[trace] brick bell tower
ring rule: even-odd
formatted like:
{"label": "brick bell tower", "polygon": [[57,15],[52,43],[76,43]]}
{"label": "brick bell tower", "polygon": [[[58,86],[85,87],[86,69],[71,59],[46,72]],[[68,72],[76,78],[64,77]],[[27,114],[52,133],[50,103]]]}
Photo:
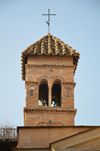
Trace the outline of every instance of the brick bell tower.
{"label": "brick bell tower", "polygon": [[74,107],[74,89],[75,85],[74,80],[74,75],[77,65],[79,57],[79,53],[74,49],[49,33],[49,34],[45,36],[30,46],[22,52],[22,79],[25,80],[26,98],[26,106],[24,109],[24,126],[72,126],[74,125],[74,121],[75,115],[77,110]]}

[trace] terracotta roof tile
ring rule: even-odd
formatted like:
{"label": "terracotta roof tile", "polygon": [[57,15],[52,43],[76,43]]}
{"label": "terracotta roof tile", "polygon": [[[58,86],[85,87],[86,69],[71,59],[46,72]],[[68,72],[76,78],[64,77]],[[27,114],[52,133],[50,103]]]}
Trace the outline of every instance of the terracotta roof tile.
{"label": "terracotta roof tile", "polygon": [[78,59],[80,54],[74,49],[68,45],[64,43],[64,42],[57,38],[53,36],[49,33],[49,34],[45,36],[38,41],[31,45],[22,52],[22,61],[21,59],[22,63],[22,79],[25,80],[25,65],[26,59],[28,55],[52,55],[67,56],[74,56],[75,63],[77,66]]}

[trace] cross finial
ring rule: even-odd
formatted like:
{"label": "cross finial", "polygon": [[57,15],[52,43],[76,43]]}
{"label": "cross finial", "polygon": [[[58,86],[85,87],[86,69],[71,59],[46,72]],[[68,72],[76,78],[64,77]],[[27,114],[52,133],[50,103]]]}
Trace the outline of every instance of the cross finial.
{"label": "cross finial", "polygon": [[47,16],[48,16],[48,21],[45,22],[48,24],[48,33],[50,33],[50,16],[55,15],[57,14],[50,14],[50,9],[48,9],[48,14],[41,14]]}

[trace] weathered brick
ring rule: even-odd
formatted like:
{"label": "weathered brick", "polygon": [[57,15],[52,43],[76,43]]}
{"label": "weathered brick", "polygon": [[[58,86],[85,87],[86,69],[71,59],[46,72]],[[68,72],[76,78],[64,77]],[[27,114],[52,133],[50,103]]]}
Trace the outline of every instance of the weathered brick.
{"label": "weathered brick", "polygon": [[[48,125],[48,121],[50,120],[52,121],[52,125],[74,125],[74,119],[76,111],[72,111],[74,110],[74,85],[75,87],[74,81],[74,77],[75,65],[73,65],[73,57],[67,57],[55,56],[57,57],[49,56],[28,56],[27,63],[25,67],[25,78],[26,98],[26,104],[27,112],[24,108],[24,122],[25,126]],[[62,109],[62,111],[53,112],[50,108],[49,111],[40,111],[40,109],[44,108],[44,107],[38,107],[38,103],[39,97],[39,86],[42,80],[46,79],[48,86],[48,92],[49,92],[51,88],[51,101],[52,99],[52,88],[54,83],[55,85],[55,80],[57,83],[57,80],[61,82],[61,107],[57,107],[57,109]],[[37,108],[37,106],[39,110],[35,111],[31,111],[27,109],[29,108],[30,109],[31,108],[35,110]],[[33,96],[30,96],[30,89],[33,89]],[[70,88],[69,96],[67,96],[67,88]],[[50,104],[49,95],[48,96],[48,104]],[[52,106],[46,107],[45,108],[45,109],[49,110],[48,109],[48,108]],[[63,112],[63,109],[67,110],[66,111]],[[68,110],[69,108],[70,110],[69,112]]]}

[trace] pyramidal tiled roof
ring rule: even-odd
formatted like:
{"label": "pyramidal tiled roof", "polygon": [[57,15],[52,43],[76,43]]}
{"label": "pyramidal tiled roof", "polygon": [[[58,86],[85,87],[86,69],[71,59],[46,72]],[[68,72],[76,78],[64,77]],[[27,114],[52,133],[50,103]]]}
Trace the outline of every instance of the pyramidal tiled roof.
{"label": "pyramidal tiled roof", "polygon": [[77,64],[79,56],[79,53],[74,49],[68,45],[64,43],[64,42],[57,38],[53,36],[49,33],[47,33],[49,34],[45,36],[38,41],[31,45],[22,52],[22,78],[24,81],[25,77],[25,67],[26,59],[28,55],[42,55],[40,56],[45,55],[60,56],[73,56],[78,59],[76,59],[76,64]]}

